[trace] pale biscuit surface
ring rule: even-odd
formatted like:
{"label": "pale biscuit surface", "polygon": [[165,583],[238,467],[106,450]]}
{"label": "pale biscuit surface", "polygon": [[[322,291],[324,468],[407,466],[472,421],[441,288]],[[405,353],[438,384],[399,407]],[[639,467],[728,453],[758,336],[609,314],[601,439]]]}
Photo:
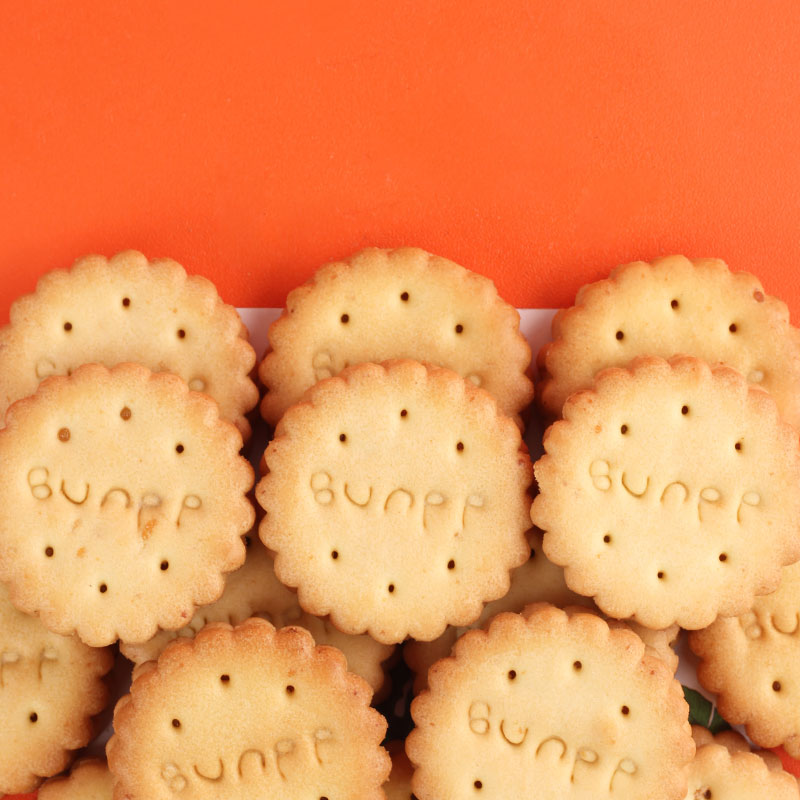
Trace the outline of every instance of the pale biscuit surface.
{"label": "pale biscuit surface", "polygon": [[569,590],[564,580],[563,569],[555,565],[546,558],[541,547],[541,532],[532,531],[527,535],[532,554],[530,559],[511,573],[511,583],[508,593],[500,599],[488,603],[478,619],[468,627],[448,627],[441,636],[431,642],[409,641],[404,645],[403,656],[410,669],[415,673],[414,689],[415,694],[427,687],[427,672],[436,661],[449,655],[456,640],[468,630],[484,626],[497,614],[505,611],[520,612],[528,605],[535,602],[547,602],[560,607],[578,604],[591,604],[591,601]]}
{"label": "pale biscuit surface", "polygon": [[80,367],[70,378],[56,377],[42,383],[35,396],[14,404],[7,415],[7,427],[0,432],[0,460],[8,477],[0,485],[0,580],[8,581],[13,602],[28,613],[38,613],[46,627],[65,635],[74,631],[87,643],[97,647],[117,640],[142,641],[154,636],[158,628],[180,628],[193,616],[196,606],[216,600],[223,591],[224,575],[244,561],[245,549],[240,537],[253,525],[254,511],[245,494],[253,483],[253,469],[238,453],[243,441],[235,426],[218,419],[216,405],[206,395],[190,392],[180,378],[129,364],[109,370],[97,364]]}
{"label": "pale biscuit surface", "polygon": [[468,625],[480,615],[484,604],[507,593],[510,569],[523,564],[529,552],[524,533],[530,527],[528,489],[532,475],[528,454],[514,421],[498,414],[493,397],[448,370],[407,361],[360,365],[318,385],[284,416],[264,456],[268,472],[258,485],[256,496],[267,513],[259,528],[262,541],[276,553],[275,572],[286,585],[297,587],[301,607],[320,616],[329,614],[335,626],[348,633],[367,632],[380,642],[397,643],[409,636],[426,641],[438,637],[448,624]]}
{"label": "pale biscuit surface", "polygon": [[800,563],[783,569],[781,583],[776,592],[755,599],[751,610],[738,617],[717,619],[709,628],[691,633],[689,640],[691,648],[701,659],[698,669],[698,677],[704,687],[718,694],[718,707],[724,718],[733,724],[745,724],[748,736],[758,745],[766,748],[782,745],[793,758],[800,758]]}
{"label": "pale biscuit surface", "polygon": [[385,719],[369,706],[371,692],[365,681],[347,671],[343,655],[333,647],[315,647],[307,631],[291,627],[277,631],[265,620],[253,619],[234,629],[220,622],[208,626],[193,640],[177,640],[164,651],[157,662],[149,662],[136,669],[130,694],[118,702],[114,718],[115,733],[107,747],[110,768],[115,778],[115,800],[174,800],[181,797],[196,800],[251,800],[258,797],[279,797],[285,800],[338,800],[348,798],[383,800],[381,786],[389,776],[390,760],[380,744],[386,729]]}
{"label": "pale biscuit surface", "polygon": [[691,261],[679,255],[657,259],[651,264],[637,262],[617,268],[608,279],[581,288],[574,307],[560,311],[553,320],[553,343],[546,345],[537,359],[544,378],[537,389],[540,403],[551,416],[558,417],[569,394],[590,387],[595,374],[606,367],[626,365],[637,356],[651,355],[669,358],[679,354],[693,355],[713,364],[721,362],[731,366],[773,395],[784,419],[800,429],[800,331],[789,324],[789,311],[783,302],[766,294],[757,278],[745,272],[731,273],[722,260],[710,259]]}
{"label": "pale biscuit surface", "polygon": [[722,744],[712,743],[699,746],[689,772],[689,788],[684,800],[796,800],[800,797],[797,780],[783,769],[773,770],[760,755],[750,752],[738,751],[732,752]]}
{"label": "pale biscuit surface", "polygon": [[154,371],[169,371],[182,377],[192,389],[210,394],[220,406],[221,416],[235,423],[246,438],[251,430],[244,414],[257,404],[258,392],[249,375],[255,364],[255,353],[247,340],[247,333],[235,309],[221,301],[212,283],[199,275],[188,276],[182,266],[167,258],[149,262],[141,253],[127,250],[109,259],[99,256],[82,257],[70,270],[53,270],[40,279],[35,293],[18,299],[10,309],[10,325],[0,330],[0,423],[10,403],[33,394],[40,381],[49,376],[69,374],[84,363],[102,363],[109,367],[125,362],[141,363]]}
{"label": "pale biscuit surface", "polygon": [[121,653],[137,664],[156,659],[168,644],[177,638],[193,638],[207,623],[223,621],[236,626],[252,616],[262,617],[277,627],[296,625],[309,630],[317,644],[336,646],[346,655],[349,669],[366,680],[376,693],[382,688],[385,678],[382,663],[392,655],[395,647],[378,643],[366,635],[354,636],[342,633],[332,626],[329,621],[303,612],[299,605],[296,594],[280,583],[274,573],[272,558],[258,538],[247,536],[248,555],[245,564],[227,577],[224,594],[217,602],[201,608],[186,626],[177,631],[160,631],[153,639],[141,644],[121,643]]}
{"label": "pale biscuit surface", "polygon": [[545,604],[530,606],[522,615],[502,613],[483,631],[468,631],[455,646],[453,657],[438,662],[429,673],[430,689],[413,700],[412,713],[416,726],[406,742],[406,750],[416,769],[411,785],[418,799],[476,797],[501,800],[534,797],[538,800],[598,800],[605,797],[623,797],[629,800],[680,800],[686,791],[686,768],[694,752],[682,689],[659,660],[646,655],[643,642],[628,630],[612,630],[595,614],[565,612]]}
{"label": "pale biscuit surface", "polygon": [[534,388],[525,374],[531,360],[530,347],[519,331],[519,313],[499,297],[492,281],[443,258],[412,247],[387,251],[370,247],[347,260],[324,265],[309,282],[290,293],[284,313],[269,329],[270,348],[258,372],[268,391],[261,403],[261,413],[274,426],[289,406],[297,402],[305,391],[318,381],[336,375],[349,365],[403,358],[429,362],[448,367],[494,395],[504,413],[515,416],[531,402]]}
{"label": "pale biscuit surface", "polygon": [[748,386],[740,375],[727,367],[709,368],[704,362],[683,356],[669,362],[654,358],[635,359],[629,370],[609,369],[599,374],[594,389],[575,394],[564,407],[564,419],[549,427],[544,440],[546,454],[535,466],[540,492],[531,510],[534,523],[545,530],[544,548],[548,558],[565,567],[566,583],[577,592],[591,597],[608,616],[633,619],[655,630],[675,624],[694,630],[710,624],[716,616],[743,613],[756,595],[774,590],[780,578],[780,567],[800,558],[800,448],[796,431],[779,420],[774,402],[763,390]]}
{"label": "pale biscuit surface", "polygon": [[93,734],[91,716],[103,710],[109,697],[102,678],[111,668],[114,659],[109,649],[92,649],[73,637],[63,637],[50,632],[34,617],[24,614],[13,607],[2,584],[0,584],[0,728],[3,745],[0,749],[0,795],[33,791],[43,779],[62,771],[71,760],[71,751],[87,745]]}
{"label": "pale biscuit surface", "polygon": [[71,770],[69,776],[57,778],[47,782],[39,791],[38,800],[113,800],[113,786],[112,777],[105,762],[95,759],[83,761]]}

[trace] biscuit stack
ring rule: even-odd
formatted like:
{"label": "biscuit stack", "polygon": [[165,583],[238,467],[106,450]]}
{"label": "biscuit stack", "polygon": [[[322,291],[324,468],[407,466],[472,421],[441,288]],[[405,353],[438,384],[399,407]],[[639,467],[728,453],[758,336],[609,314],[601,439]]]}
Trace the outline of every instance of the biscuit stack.
{"label": "biscuit stack", "polygon": [[[132,687],[116,704],[107,762],[82,762],[41,789],[41,798],[410,798],[630,798],[674,800],[716,796],[734,785],[745,797],[800,798],[796,781],[740,740],[712,741],[691,730],[672,645],[683,627],[702,662],[697,673],[731,722],[744,723],[754,743],[800,755],[797,660],[800,601],[792,564],[800,561],[800,340],[782,303],[766,295],[753,276],[731,274],[721,262],[673,258],[629,265],[579,293],[575,307],[555,316],[552,342],[539,354],[538,410],[551,422],[535,472],[539,494],[531,506],[534,471],[522,434],[533,395],[530,348],[519,330],[519,317],[487,279],[419,249],[369,250],[325,267],[290,295],[257,373],[263,388],[260,413],[275,433],[265,450],[250,442],[258,391],[250,376],[256,359],[236,310],[221,302],[212,285],[169,261],[149,262],[137,252],[84,260],[42,279],[35,294],[16,301],[0,338],[1,460],[8,475],[0,490],[0,698],[0,723],[11,739],[0,762],[0,793],[28,791],[64,769],[93,736],[115,645],[134,663]],[[401,646],[414,676],[413,689],[396,682],[394,700],[411,690],[414,731],[388,755],[381,745],[388,723],[371,704],[393,691],[387,674]],[[252,504],[253,471],[240,452],[262,466]]]}

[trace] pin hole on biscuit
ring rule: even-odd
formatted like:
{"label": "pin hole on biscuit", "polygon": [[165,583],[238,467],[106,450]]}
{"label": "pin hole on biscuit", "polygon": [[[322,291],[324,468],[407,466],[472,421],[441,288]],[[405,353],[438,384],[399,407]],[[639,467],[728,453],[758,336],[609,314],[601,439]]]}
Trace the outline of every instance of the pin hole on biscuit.
{"label": "pin hole on biscuit", "polygon": [[131,302],[130,298],[126,296],[127,297],[123,297],[122,302],[122,306],[125,308],[129,308],[131,304]]}
{"label": "pin hole on biscuit", "polygon": [[64,331],[68,333],[72,331],[73,327],[72,323],[68,321],[64,323],[63,327]]}
{"label": "pin hole on biscuit", "polygon": [[38,720],[38,716],[37,712],[34,711],[29,714],[29,721],[32,723],[36,723]]}
{"label": "pin hole on biscuit", "polygon": [[672,309],[675,310],[679,309],[680,304],[678,300],[679,299],[672,299],[670,304]]}

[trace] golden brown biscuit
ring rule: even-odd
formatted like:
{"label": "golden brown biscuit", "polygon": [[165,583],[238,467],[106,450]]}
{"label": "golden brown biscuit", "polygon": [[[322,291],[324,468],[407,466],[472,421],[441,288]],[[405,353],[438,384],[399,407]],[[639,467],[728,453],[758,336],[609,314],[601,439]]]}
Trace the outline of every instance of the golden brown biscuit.
{"label": "golden brown biscuit", "polygon": [[531,796],[533,786],[538,800],[598,799],[606,797],[624,797],[628,800],[679,800],[685,795],[687,767],[694,751],[682,689],[662,662],[646,654],[643,642],[628,630],[612,630],[597,614],[567,613],[546,604],[532,605],[521,615],[504,613],[497,616],[486,631],[470,631],[457,642],[452,657],[437,663],[429,673],[430,688],[414,700],[411,710],[416,726],[406,742],[406,751],[416,768],[411,785],[419,800],[447,797],[474,797],[490,800]]}
{"label": "golden brown biscuit", "polygon": [[112,800],[113,794],[112,777],[105,762],[95,759],[83,761],[73,768],[68,776],[56,778],[46,782],[39,791],[38,800]]}
{"label": "golden brown biscuit", "polygon": [[636,262],[616,268],[609,279],[583,287],[577,294],[575,307],[559,311],[552,323],[554,341],[539,352],[538,363],[543,379],[538,388],[540,404],[551,417],[558,417],[569,394],[591,387],[594,376],[604,368],[626,365],[636,357],[645,355],[669,358],[679,354],[693,355],[713,364],[726,363],[772,394],[785,420],[800,429],[800,331],[789,324],[789,312],[784,302],[766,294],[755,276],[743,272],[731,273],[723,261],[713,259],[690,260],[680,255],[657,259],[651,264]]}
{"label": "golden brown biscuit", "polygon": [[437,661],[448,656],[456,640],[468,630],[485,626],[494,616],[504,611],[520,613],[528,604],[544,601],[560,607],[581,604],[592,605],[591,601],[569,590],[564,580],[563,569],[553,564],[544,555],[541,545],[542,533],[531,529],[528,534],[528,541],[531,548],[531,558],[512,572],[510,590],[503,597],[487,604],[478,619],[468,627],[448,627],[441,636],[431,642],[409,641],[403,647],[403,656],[410,669],[415,673],[414,695],[427,688],[427,674],[430,667]]}
{"label": "golden brown biscuit", "polygon": [[89,648],[74,637],[64,637],[50,632],[34,617],[22,613],[12,606],[4,586],[0,583],[0,728],[3,745],[0,749],[0,795],[33,791],[44,778],[57,774],[67,766],[73,757],[71,752],[86,745],[94,734],[91,717],[102,711],[108,701],[108,691],[102,679],[112,667],[113,657],[110,650]]}
{"label": "golden brown biscuit", "polygon": [[796,778],[782,769],[779,758],[775,754],[766,752],[752,753],[744,738],[731,731],[713,737],[704,729],[705,733],[697,733],[694,725],[692,731],[698,749],[689,770],[689,788],[684,800],[708,800],[730,798],[737,800],[799,800],[800,792]]}
{"label": "golden brown biscuit", "polygon": [[591,597],[608,616],[633,620],[657,630],[676,624],[693,630],[710,624],[716,616],[743,613],[756,596],[776,589],[782,566],[800,559],[800,445],[797,432],[779,419],[774,400],[764,390],[747,385],[743,377],[728,367],[711,368],[700,360],[683,356],[669,362],[656,358],[637,358],[628,369],[608,369],[598,375],[594,388],[571,396],[564,408],[564,419],[549,427],[543,444],[547,453],[535,466],[540,492],[532,507],[532,521],[545,531],[543,545],[548,558],[565,567],[566,583],[575,591]]}
{"label": "golden brown biscuit", "polygon": [[411,791],[411,780],[413,772],[413,767],[405,754],[403,742],[394,741],[387,744],[392,761],[392,768],[388,783],[383,786],[386,796],[386,800],[417,800]]}
{"label": "golden brown biscuit", "polygon": [[121,653],[137,664],[156,659],[168,644],[178,638],[193,638],[207,623],[223,621],[236,626],[252,616],[263,617],[277,627],[292,625],[300,626],[310,631],[316,643],[338,647],[346,656],[350,670],[365,679],[376,693],[384,687],[385,677],[383,663],[393,654],[394,646],[380,644],[367,635],[353,636],[340,632],[328,621],[303,612],[299,605],[296,594],[280,583],[274,573],[272,557],[258,539],[248,536],[244,538],[249,551],[245,564],[227,577],[224,595],[216,602],[201,608],[184,628],[176,631],[161,631],[149,641],[141,644],[120,643]]}
{"label": "golden brown biscuit", "polygon": [[762,747],[775,747],[782,745],[793,758],[800,758],[800,599],[800,563],[783,569],[781,584],[775,592],[755,599],[752,609],[738,617],[720,618],[707,628],[690,634],[689,644],[701,660],[697,670],[698,678],[705,688],[718,694],[718,707],[724,718],[732,724],[744,724],[751,741]]}
{"label": "golden brown biscuit", "polygon": [[767,765],[770,770],[779,772],[783,769],[780,757],[774,752],[767,750],[752,751],[750,744],[741,734],[731,729],[725,730],[713,735],[709,729],[700,725],[692,725],[692,736],[698,749],[704,745],[715,744],[724,746],[731,755],[742,752],[755,752]]}
{"label": "golden brown biscuit", "polygon": [[84,363],[102,363],[109,367],[125,362],[138,362],[154,371],[169,371],[182,377],[192,390],[209,393],[219,405],[221,417],[235,423],[246,439],[251,430],[245,415],[258,402],[258,392],[249,375],[255,364],[255,353],[247,340],[248,334],[235,309],[221,301],[212,283],[199,275],[188,276],[182,266],[168,258],[149,262],[140,252],[128,250],[109,259],[95,255],[80,258],[70,270],[51,271],[39,280],[35,293],[17,299],[10,309],[10,324],[0,331],[0,424],[10,403],[33,394],[40,381],[52,375],[67,375]]}
{"label": "golden brown biscuit", "polygon": [[11,600],[24,611],[38,614],[47,628],[66,635],[74,631],[88,644],[101,647],[118,639],[141,642],[153,636],[158,628],[181,628],[200,605],[217,600],[224,588],[224,574],[240,566],[246,553],[240,537],[253,525],[254,511],[245,495],[253,483],[253,470],[239,452],[243,441],[236,427],[219,419],[216,405],[207,395],[191,392],[179,377],[163,373],[154,374],[139,365],[127,364],[109,370],[100,365],[85,365],[68,377],[51,378],[41,384],[35,396],[17,402],[9,409],[5,429],[0,430],[0,460],[9,479],[0,482],[0,580],[8,581]]}
{"label": "golden brown biscuit", "polygon": [[530,526],[528,488],[532,477],[529,457],[514,421],[499,414],[493,397],[450,371],[409,361],[359,365],[317,385],[284,416],[264,457],[267,471],[257,487],[256,497],[267,513],[258,531],[266,546],[276,552],[275,571],[282,583],[297,588],[300,605],[308,612],[330,618],[345,633],[368,633],[382,643],[397,643],[409,636],[424,640],[437,638],[448,624],[468,625],[479,616],[485,603],[507,594],[510,570],[524,562],[529,553],[524,533]]}
{"label": "golden brown biscuit", "polygon": [[120,700],[114,714],[115,733],[106,749],[115,784],[115,798],[130,800],[172,800],[177,795],[199,800],[251,800],[255,797],[279,797],[285,800],[356,798],[383,800],[382,786],[391,771],[388,754],[379,746],[386,729],[386,720],[369,705],[371,690],[361,678],[347,671],[344,656],[333,647],[315,647],[309,632],[291,627],[277,631],[265,620],[251,619],[235,629],[221,622],[209,625],[193,639],[173,642],[156,661],[136,668],[130,694]]}
{"label": "golden brown biscuit", "polygon": [[514,417],[533,400],[533,387],[526,374],[531,358],[529,345],[519,331],[519,313],[499,297],[492,281],[443,258],[413,247],[389,250],[368,248],[345,261],[324,265],[309,282],[290,293],[283,315],[269,328],[270,349],[258,371],[267,391],[261,405],[261,413],[273,427],[289,407],[299,401],[304,392],[318,381],[336,375],[349,365],[403,358],[438,364],[449,368],[494,395],[502,412]]}

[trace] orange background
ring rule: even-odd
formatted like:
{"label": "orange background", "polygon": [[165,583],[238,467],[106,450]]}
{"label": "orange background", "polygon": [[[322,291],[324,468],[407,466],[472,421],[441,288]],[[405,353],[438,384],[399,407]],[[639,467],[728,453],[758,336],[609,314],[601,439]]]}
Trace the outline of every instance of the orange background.
{"label": "orange background", "polygon": [[286,292],[323,262],[370,244],[418,244],[495,278],[503,295],[519,307],[568,305],[580,283],[603,276],[617,263],[672,252],[725,257],[733,268],[753,271],[800,314],[800,205],[800,4],[793,0],[382,0],[184,1],[28,0],[3,5],[0,58],[0,322],[14,296],[32,289],[38,275],[84,254],[135,247],[150,255],[169,255],[220,283],[224,298],[238,305],[282,305]]}
{"label": "orange background", "polygon": [[504,297],[520,307],[569,305],[579,284],[604,276],[615,264],[671,252],[724,257],[733,268],[756,272],[769,292],[785,297],[795,318],[800,314],[800,4],[795,0],[385,0],[181,1],[28,0],[4,4],[0,46],[0,322],[14,296],[32,290],[38,275],[88,252],[110,253],[129,247],[174,258],[217,281],[226,300],[240,306],[281,306],[287,292],[325,261],[369,245],[417,244],[495,278]]}

